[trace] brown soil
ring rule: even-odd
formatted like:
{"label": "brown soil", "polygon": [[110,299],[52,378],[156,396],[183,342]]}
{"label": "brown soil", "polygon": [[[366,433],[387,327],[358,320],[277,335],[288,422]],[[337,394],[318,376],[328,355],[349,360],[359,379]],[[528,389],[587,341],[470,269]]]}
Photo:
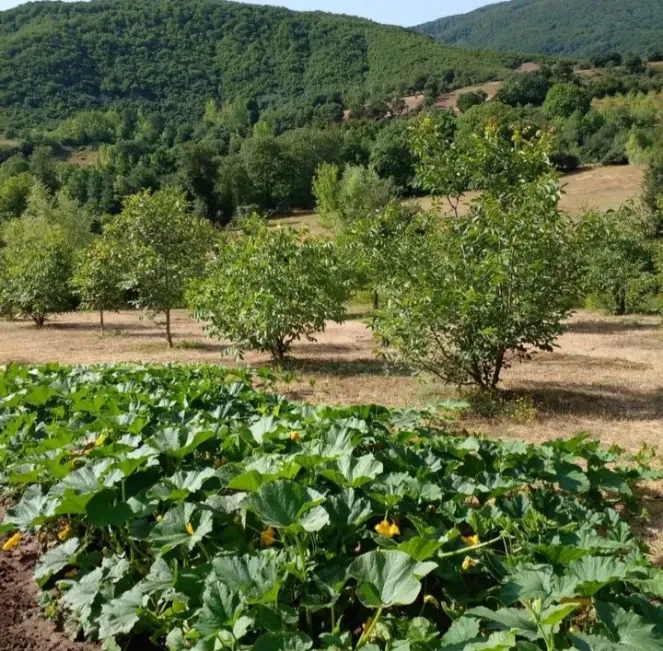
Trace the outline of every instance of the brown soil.
{"label": "brown soil", "polygon": [[[56,631],[54,623],[43,618],[38,602],[38,590],[32,578],[34,568],[39,552],[36,539],[24,539],[18,548],[8,553],[0,552],[0,651],[99,651],[96,645],[72,642],[63,633]],[[0,520],[4,515],[2,507],[0,507]]]}

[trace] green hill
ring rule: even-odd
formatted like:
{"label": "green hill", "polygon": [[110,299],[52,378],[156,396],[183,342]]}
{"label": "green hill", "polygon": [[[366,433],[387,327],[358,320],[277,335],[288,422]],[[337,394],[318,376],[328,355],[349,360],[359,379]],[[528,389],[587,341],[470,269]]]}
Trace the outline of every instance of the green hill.
{"label": "green hill", "polygon": [[256,101],[261,108],[305,96],[364,88],[372,93],[410,87],[433,75],[468,83],[502,76],[523,60],[513,55],[462,51],[442,46],[431,39],[404,29],[382,26],[366,20],[321,13],[300,13],[277,8],[240,4],[223,0],[94,0],[88,3],[38,2],[0,13],[0,118],[21,115],[27,125],[47,119],[57,120],[84,109],[143,104],[181,122],[201,117],[207,100],[225,101],[240,97]]}
{"label": "green hill", "polygon": [[663,41],[663,1],[655,0],[512,0],[481,8],[468,14],[444,18],[415,28],[447,45],[508,51],[516,48],[520,51],[550,55],[589,56],[614,51],[648,55],[656,48],[661,49]]}

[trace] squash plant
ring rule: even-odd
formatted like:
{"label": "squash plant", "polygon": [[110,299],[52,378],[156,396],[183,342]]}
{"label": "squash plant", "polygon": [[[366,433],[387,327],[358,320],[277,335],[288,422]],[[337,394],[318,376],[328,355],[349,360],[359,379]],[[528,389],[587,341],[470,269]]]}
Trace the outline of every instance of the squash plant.
{"label": "squash plant", "polygon": [[283,651],[332,650],[398,651],[605,650],[663,650],[663,572],[650,564],[644,543],[635,536],[623,514],[636,499],[635,484],[657,475],[614,448],[606,449],[582,436],[537,446],[518,441],[499,442],[473,435],[455,436],[439,428],[429,412],[393,411],[379,407],[337,408],[296,404],[264,392],[248,373],[205,367],[153,367],[27,368],[11,365],[0,374],[0,488],[12,501],[0,530],[11,548],[21,544],[16,535],[37,531],[48,547],[36,567],[35,578],[68,626],[82,637],[101,641],[106,651],[122,649],[131,641],[166,649]]}

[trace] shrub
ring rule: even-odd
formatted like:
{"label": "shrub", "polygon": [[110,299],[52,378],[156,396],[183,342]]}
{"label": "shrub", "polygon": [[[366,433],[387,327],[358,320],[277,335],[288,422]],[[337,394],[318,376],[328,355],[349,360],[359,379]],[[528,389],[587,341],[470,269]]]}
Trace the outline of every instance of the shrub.
{"label": "shrub", "polygon": [[457,101],[457,107],[463,114],[472,107],[477,105],[481,105],[487,101],[488,96],[484,91],[480,90],[475,92],[461,93]]}
{"label": "shrub", "polygon": [[535,72],[516,76],[510,81],[504,84],[499,90],[496,95],[496,99],[505,104],[512,106],[541,106],[544,102],[550,87],[549,79],[542,72]]}
{"label": "shrub", "polygon": [[542,108],[549,118],[562,117],[569,117],[576,113],[583,115],[587,113],[591,106],[591,98],[588,92],[582,87],[572,84],[567,83],[565,84],[556,84],[549,90]]}
{"label": "shrub", "polygon": [[283,362],[293,343],[303,338],[314,342],[314,335],[325,330],[327,320],[342,322],[345,312],[344,304],[350,297],[351,279],[332,243],[307,237],[290,228],[271,228],[255,215],[244,223],[244,235],[227,243],[209,267],[207,277],[196,285],[189,294],[191,309],[196,319],[203,321],[205,330],[213,336],[230,340],[239,354],[247,350],[269,352],[278,363]]}

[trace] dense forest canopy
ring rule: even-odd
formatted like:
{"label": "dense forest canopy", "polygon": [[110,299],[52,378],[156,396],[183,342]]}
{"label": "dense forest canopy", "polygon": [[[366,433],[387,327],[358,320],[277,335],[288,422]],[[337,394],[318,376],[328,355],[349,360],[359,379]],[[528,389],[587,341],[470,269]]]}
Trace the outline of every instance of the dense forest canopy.
{"label": "dense forest canopy", "polygon": [[624,52],[632,51],[642,55],[650,55],[654,48],[659,48],[663,35],[663,4],[658,0],[513,0],[484,7],[468,14],[444,18],[422,25],[416,29],[448,45],[511,51],[516,43],[518,49],[525,52],[570,56],[590,56],[613,51]]}
{"label": "dense forest canopy", "polygon": [[83,109],[139,105],[154,109],[180,122],[202,117],[206,101],[228,102],[241,96],[269,106],[294,98],[334,92],[344,93],[362,87],[372,91],[414,87],[424,77],[435,75],[470,82],[504,76],[508,67],[515,67],[524,59],[508,54],[469,53],[441,46],[429,38],[398,28],[382,26],[365,20],[320,13],[300,13],[277,8],[242,4],[220,0],[97,0],[75,3],[52,2],[30,3],[0,14],[0,105],[5,121],[11,118],[35,125],[47,119],[61,119]]}

